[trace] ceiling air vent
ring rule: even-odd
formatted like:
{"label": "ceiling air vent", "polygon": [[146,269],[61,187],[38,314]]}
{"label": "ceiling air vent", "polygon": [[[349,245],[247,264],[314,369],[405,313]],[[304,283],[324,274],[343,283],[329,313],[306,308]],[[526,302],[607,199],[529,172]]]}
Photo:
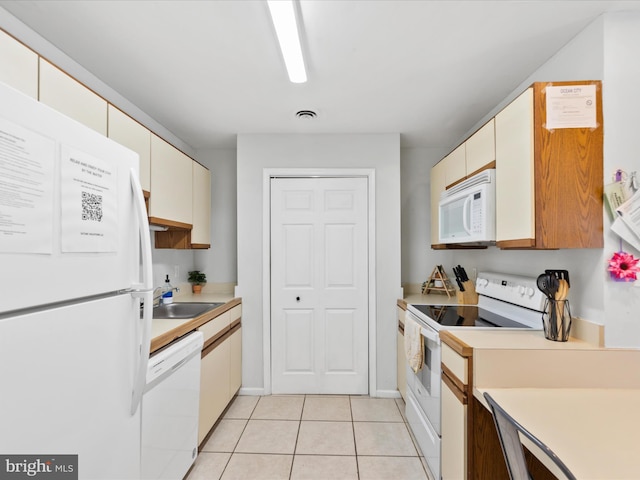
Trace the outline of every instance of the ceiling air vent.
{"label": "ceiling air vent", "polygon": [[295,116],[298,118],[303,119],[312,119],[317,117],[317,116],[316,112],[309,110],[301,110],[297,112],[296,112]]}

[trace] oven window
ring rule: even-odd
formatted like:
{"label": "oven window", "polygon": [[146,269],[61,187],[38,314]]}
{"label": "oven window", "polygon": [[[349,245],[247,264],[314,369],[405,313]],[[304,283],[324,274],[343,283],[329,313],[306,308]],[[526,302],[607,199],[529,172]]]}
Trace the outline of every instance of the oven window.
{"label": "oven window", "polygon": [[433,370],[433,354],[432,350],[433,346],[431,341],[430,341],[424,337],[422,337],[424,345],[424,366],[417,374],[418,379],[420,383],[428,393],[430,395],[432,394],[431,389]]}

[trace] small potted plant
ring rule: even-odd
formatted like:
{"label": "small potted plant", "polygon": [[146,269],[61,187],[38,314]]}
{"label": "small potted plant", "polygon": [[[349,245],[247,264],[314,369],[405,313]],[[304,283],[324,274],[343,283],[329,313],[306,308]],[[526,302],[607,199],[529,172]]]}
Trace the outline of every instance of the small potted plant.
{"label": "small potted plant", "polygon": [[206,282],[206,274],[198,270],[188,271],[188,282],[192,284],[192,290],[195,295],[201,293],[202,287]]}

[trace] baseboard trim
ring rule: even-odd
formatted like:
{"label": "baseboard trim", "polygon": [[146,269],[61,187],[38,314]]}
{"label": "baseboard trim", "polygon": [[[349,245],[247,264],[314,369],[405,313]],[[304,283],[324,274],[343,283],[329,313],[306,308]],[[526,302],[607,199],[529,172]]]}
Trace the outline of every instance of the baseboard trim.
{"label": "baseboard trim", "polygon": [[378,390],[375,392],[371,392],[370,396],[372,397],[383,398],[402,398],[400,392],[397,390]]}
{"label": "baseboard trim", "polygon": [[238,395],[253,396],[264,396],[264,388],[251,388],[243,387],[238,391]]}

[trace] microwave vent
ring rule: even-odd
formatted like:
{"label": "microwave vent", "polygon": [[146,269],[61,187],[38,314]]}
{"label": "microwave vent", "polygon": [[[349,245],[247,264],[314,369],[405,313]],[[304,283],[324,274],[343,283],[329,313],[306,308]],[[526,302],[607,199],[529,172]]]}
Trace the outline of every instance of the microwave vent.
{"label": "microwave vent", "polygon": [[486,169],[475,175],[452,187],[448,189],[441,193],[441,198],[446,198],[451,196],[461,191],[480,185],[491,183],[495,183],[495,169]]}

